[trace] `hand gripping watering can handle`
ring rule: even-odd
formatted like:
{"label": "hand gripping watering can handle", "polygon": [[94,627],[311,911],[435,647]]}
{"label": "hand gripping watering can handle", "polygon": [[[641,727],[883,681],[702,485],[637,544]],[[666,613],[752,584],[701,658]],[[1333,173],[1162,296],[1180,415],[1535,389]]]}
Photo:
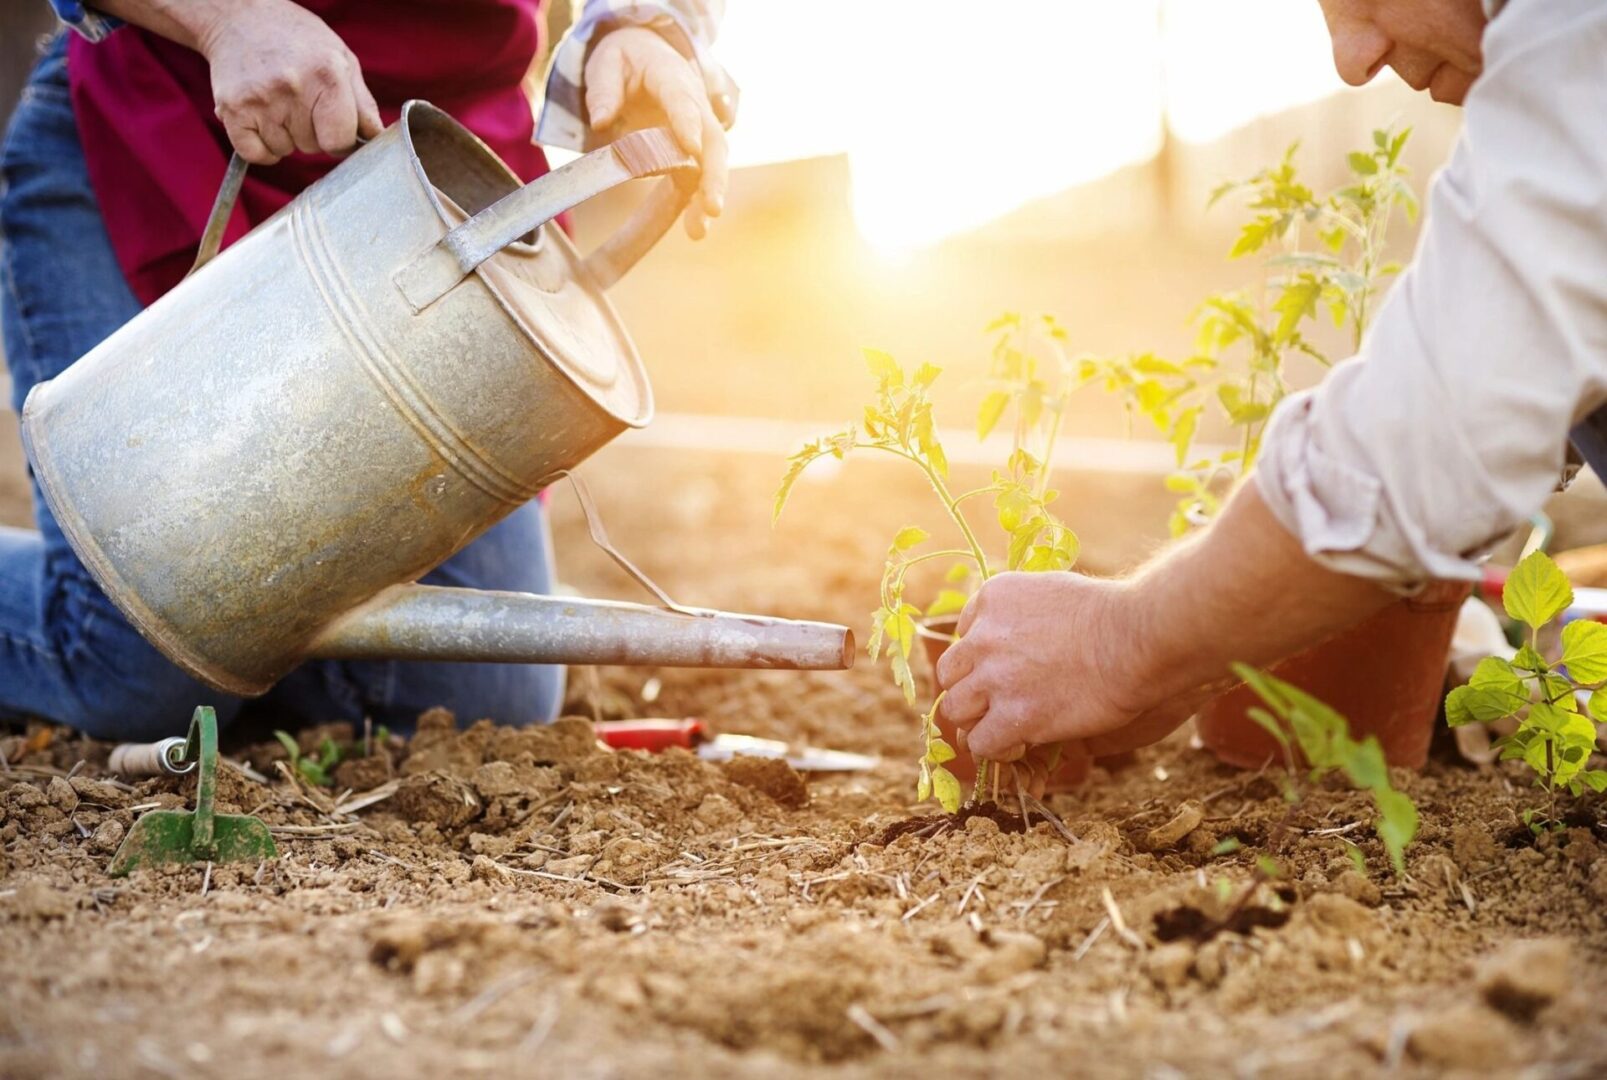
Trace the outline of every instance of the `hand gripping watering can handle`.
{"label": "hand gripping watering can handle", "polygon": [[668,229],[689,201],[693,189],[688,182],[697,169],[696,161],[683,153],[667,128],[653,128],[627,134],[610,145],[583,156],[513,192],[461,224],[395,275],[393,279],[416,313],[430,306],[498,251],[571,208],[626,181],[674,172],[681,175],[663,182],[624,228],[585,260],[585,268],[600,288],[610,288]]}
{"label": "hand gripping watering can handle", "polygon": [[200,240],[196,258],[186,276],[193,274],[218,255],[223,235],[241,190],[248,166],[247,161],[237,153],[233,153]]}

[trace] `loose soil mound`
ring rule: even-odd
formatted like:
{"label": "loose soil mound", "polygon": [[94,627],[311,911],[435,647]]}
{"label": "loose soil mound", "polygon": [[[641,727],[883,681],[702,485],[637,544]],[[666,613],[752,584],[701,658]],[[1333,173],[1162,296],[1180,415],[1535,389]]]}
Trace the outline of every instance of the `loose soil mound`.
{"label": "loose soil mound", "polygon": [[[265,864],[168,868],[108,879],[109,856],[145,808],[188,806],[193,780],[118,781],[105,774],[106,747],[39,724],[0,742],[0,1067],[2,1076],[619,1075],[795,1075],[828,1066],[844,1075],[1371,1075],[1381,1071],[1600,1074],[1607,1066],[1600,1002],[1607,999],[1607,803],[1595,797],[1573,805],[1575,828],[1535,843],[1516,816],[1538,798],[1516,771],[1478,771],[1444,760],[1396,780],[1418,803],[1424,826],[1398,879],[1371,832],[1368,799],[1337,784],[1316,790],[1290,812],[1273,777],[1225,770],[1188,745],[1186,731],[1052,804],[1072,839],[1041,818],[990,806],[946,825],[910,802],[914,728],[895,691],[866,664],[851,674],[621,672],[574,680],[573,712],[705,716],[719,728],[889,755],[871,774],[805,778],[772,763],[709,764],[686,752],[611,752],[594,744],[587,717],[529,731],[426,714],[412,738],[370,742],[338,727],[301,735],[310,749],[326,734],[351,750],[332,790],[293,781],[277,742],[232,747],[218,797],[223,810],[258,813],[274,829],[282,858]],[[665,583],[699,602],[788,610],[778,596],[732,602],[739,586],[699,566]],[[796,612],[852,619],[863,594],[856,579]],[[855,558],[871,569],[884,537],[875,518]],[[732,505],[757,505],[736,472]],[[1277,860],[1276,879],[1256,872],[1260,855]],[[803,548],[844,554],[816,535]]]}

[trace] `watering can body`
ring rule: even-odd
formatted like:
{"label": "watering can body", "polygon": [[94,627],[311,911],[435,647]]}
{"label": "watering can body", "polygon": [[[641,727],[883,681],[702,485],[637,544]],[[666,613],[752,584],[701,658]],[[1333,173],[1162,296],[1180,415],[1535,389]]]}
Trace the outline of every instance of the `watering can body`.
{"label": "watering can body", "polygon": [[[556,225],[520,221],[535,209],[540,220],[613,182],[681,167],[664,145],[639,145],[660,161],[590,156],[524,189],[492,152],[443,113],[415,101],[395,125],[26,400],[24,444],[46,498],[72,545],[106,593],[152,643],[188,672],[220,690],[258,695],[309,656],[388,654],[447,659],[562,660],[563,626],[521,649],[522,618],[594,625],[584,603],[500,594],[486,602],[409,585],[627,428],[651,419],[652,395],[636,351],[598,284],[618,267],[586,265]],[[704,662],[718,662],[722,654],[702,627]],[[411,620],[414,599],[423,600],[436,624]],[[821,639],[842,660],[848,645]],[[443,602],[456,622],[440,625]]]}

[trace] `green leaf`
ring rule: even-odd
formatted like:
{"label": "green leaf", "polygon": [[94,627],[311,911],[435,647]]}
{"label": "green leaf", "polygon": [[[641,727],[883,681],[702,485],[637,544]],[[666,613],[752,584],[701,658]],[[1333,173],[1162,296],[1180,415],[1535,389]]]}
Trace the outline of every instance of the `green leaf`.
{"label": "green leaf", "polygon": [[1237,837],[1229,836],[1219,841],[1211,850],[1210,854],[1219,856],[1236,852],[1242,848],[1242,842]]}
{"label": "green leaf", "polygon": [[1365,876],[1367,871],[1365,856],[1358,846],[1348,841],[1343,841],[1345,851],[1356,871]]}
{"label": "green leaf", "polygon": [[1378,164],[1372,155],[1359,151],[1353,151],[1348,156],[1348,162],[1352,171],[1360,175],[1369,176],[1376,174],[1378,170]]}
{"label": "green leaf", "polygon": [[1384,845],[1396,874],[1404,873],[1404,850],[1415,836],[1418,826],[1418,812],[1412,800],[1404,794],[1390,789],[1377,789],[1372,793],[1380,815],[1374,826],[1377,834]]}
{"label": "green leaf", "polygon": [[956,589],[941,589],[937,597],[925,611],[926,618],[934,618],[954,614],[963,610],[968,600],[967,594]]}
{"label": "green leaf", "polygon": [[1019,568],[1026,572],[1052,572],[1069,570],[1073,563],[1073,555],[1062,546],[1034,544]]}
{"label": "green leaf", "polygon": [[1011,535],[1007,556],[1008,568],[1012,570],[1020,569],[1030,549],[1047,524],[1047,519],[1040,515],[1035,515],[1018,527]]}
{"label": "green leaf", "polygon": [[945,576],[946,582],[957,583],[968,580],[972,572],[972,567],[966,562],[957,562],[951,565]]}
{"label": "green leaf", "polygon": [[1196,494],[1203,486],[1198,476],[1188,472],[1175,472],[1168,475],[1163,482],[1166,489],[1174,493],[1188,495]]}
{"label": "green leaf", "polygon": [[888,353],[882,350],[867,347],[862,350],[870,371],[883,389],[902,386],[904,379],[903,371],[894,358]]}
{"label": "green leaf", "polygon": [[1599,723],[1607,723],[1607,689],[1599,689],[1592,693],[1588,703],[1588,709],[1592,717]]}
{"label": "green leaf", "polygon": [[1454,728],[1477,722],[1469,707],[1468,698],[1478,693],[1472,686],[1462,685],[1452,689],[1445,699],[1444,706],[1448,725]]}
{"label": "green leaf", "polygon": [[1315,314],[1317,302],[1322,292],[1322,283],[1307,275],[1302,275],[1300,279],[1285,288],[1272,306],[1281,315],[1274,331],[1275,338],[1279,341],[1288,341],[1301,320]]}
{"label": "green leaf", "polygon": [[933,787],[931,775],[927,768],[923,765],[917,787],[917,802],[923,802],[931,797]]}
{"label": "green leaf", "polygon": [[1529,672],[1538,673],[1546,671],[1549,667],[1541,656],[1530,644],[1526,642],[1518,648],[1511,662],[1512,666]]}
{"label": "green leaf", "polygon": [[992,391],[985,396],[979,410],[977,425],[977,435],[979,440],[986,439],[999,421],[1010,401],[1009,393],[1001,391]]}
{"label": "green leaf", "polygon": [[1256,707],[1247,710],[1247,715],[1273,738],[1282,747],[1287,751],[1290,747],[1290,736],[1281,723],[1264,709]]}
{"label": "green leaf", "polygon": [[1230,250],[1229,257],[1236,258],[1256,252],[1266,245],[1275,236],[1276,219],[1268,217],[1259,217],[1249,222],[1242,228],[1240,236]]}
{"label": "green leaf", "polygon": [[1573,591],[1566,577],[1549,556],[1538,549],[1520,561],[1507,578],[1503,591],[1504,606],[1510,618],[1536,629],[1546,624],[1566,609],[1573,601]]}
{"label": "green leaf", "polygon": [[928,759],[935,764],[941,764],[954,759],[957,755],[956,750],[947,742],[940,738],[930,740],[928,747]]}
{"label": "green leaf", "polygon": [[1202,410],[1200,406],[1192,406],[1179,413],[1174,423],[1168,440],[1174,447],[1176,458],[1176,464],[1180,469],[1187,459],[1189,448],[1197,429],[1199,416]]}
{"label": "green leaf", "polygon": [[1464,699],[1469,710],[1480,722],[1489,722],[1516,712],[1529,702],[1530,696],[1523,679],[1508,662],[1498,657],[1486,657],[1479,662],[1469,681],[1469,687],[1475,692]]}
{"label": "green leaf", "polygon": [[994,500],[994,506],[997,512],[999,525],[1005,531],[1013,534],[1035,509],[1034,501],[1029,492],[1021,485],[1012,483],[1000,490]]}
{"label": "green leaf", "polygon": [[910,655],[914,643],[916,625],[911,614],[919,612],[910,605],[902,605],[897,611],[889,612],[886,622],[887,637],[898,645],[898,650],[905,658]]}
{"label": "green leaf", "polygon": [[1360,743],[1350,743],[1354,747],[1343,764],[1344,770],[1354,784],[1365,789],[1373,790],[1389,787],[1388,768],[1380,745],[1375,737],[1369,736]]}
{"label": "green leaf", "polygon": [[912,384],[924,388],[930,387],[941,373],[942,369],[928,362],[923,362],[912,378]]}
{"label": "green leaf", "polygon": [[1607,680],[1607,625],[1590,620],[1580,619],[1565,625],[1561,634],[1563,650],[1561,662],[1574,682],[1594,684]]}
{"label": "green leaf", "polygon": [[1607,791],[1607,770],[1586,770],[1579,774],[1578,779],[1586,786],[1596,793]]}
{"label": "green leaf", "polygon": [[961,785],[951,772],[937,764],[932,770],[932,785],[933,793],[944,810],[951,814],[958,813],[962,800]]}
{"label": "green leaf", "polygon": [[927,531],[915,526],[907,526],[899,531],[895,537],[892,546],[893,550],[897,552],[907,551],[928,539],[930,535]]}
{"label": "green leaf", "polygon": [[302,757],[299,745],[293,736],[282,730],[275,730],[274,735],[276,739],[284,748],[288,756],[291,766],[295,767]]}
{"label": "green leaf", "polygon": [[893,673],[896,685],[901,689],[907,703],[913,705],[916,699],[917,694],[912,673],[908,661],[907,653],[902,652],[898,649],[888,648],[889,663]]}

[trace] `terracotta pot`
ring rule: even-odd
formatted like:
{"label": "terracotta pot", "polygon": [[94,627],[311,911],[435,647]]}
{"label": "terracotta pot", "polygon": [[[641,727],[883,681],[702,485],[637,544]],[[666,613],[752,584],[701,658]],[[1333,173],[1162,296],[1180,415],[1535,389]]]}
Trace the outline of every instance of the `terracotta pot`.
{"label": "terracotta pot", "polygon": [[[1472,592],[1467,583],[1440,582],[1430,584],[1419,596],[1398,601],[1344,633],[1270,667],[1271,672],[1330,705],[1347,718],[1353,737],[1377,736],[1389,765],[1419,768],[1425,763],[1443,693],[1448,652],[1462,603]],[[1222,761],[1243,768],[1258,768],[1280,752],[1274,740],[1248,716],[1248,709],[1260,705],[1259,697],[1242,685],[1210,701],[1196,717],[1196,728],[1203,743]]]}
{"label": "terracotta pot", "polygon": [[[927,661],[927,672],[932,694],[937,694],[935,671],[938,661],[955,640],[954,633],[958,620],[954,616],[918,620],[917,636]],[[975,780],[976,762],[958,737],[955,727],[940,716],[937,723],[942,735],[957,750],[957,757],[946,766],[964,786]],[[1079,785],[1086,779],[1089,764],[1084,756],[1069,759],[1049,778],[1046,791],[1050,793],[1069,790]],[[1132,755],[1118,755],[1121,761],[1100,759],[1101,764],[1113,767],[1130,761]]]}

